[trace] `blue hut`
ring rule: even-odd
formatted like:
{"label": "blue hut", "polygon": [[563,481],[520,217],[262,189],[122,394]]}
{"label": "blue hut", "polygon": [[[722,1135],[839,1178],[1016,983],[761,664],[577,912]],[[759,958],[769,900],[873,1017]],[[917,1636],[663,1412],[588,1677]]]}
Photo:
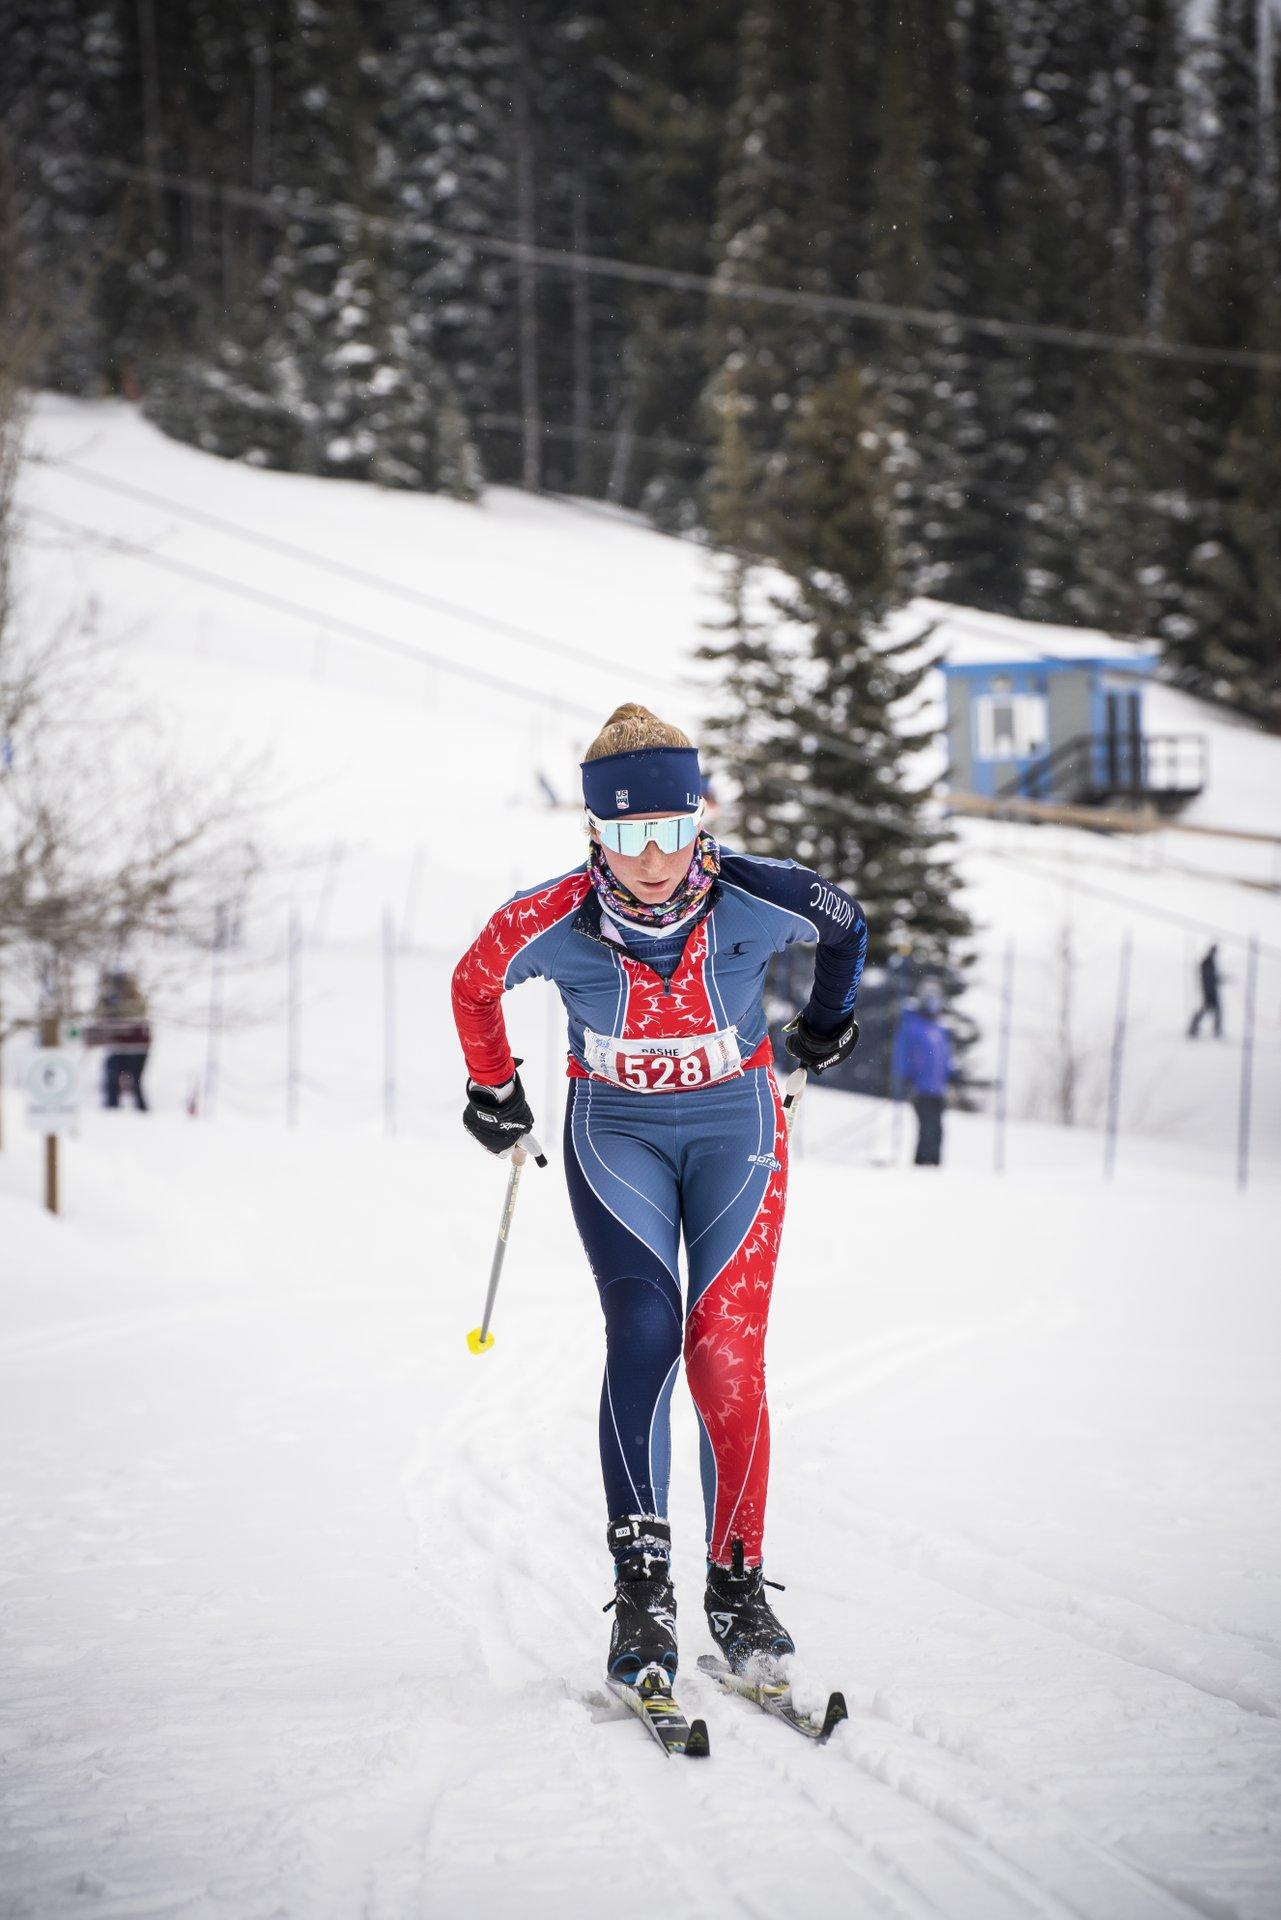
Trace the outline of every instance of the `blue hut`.
{"label": "blue hut", "polygon": [[1150,735],[1144,726],[1144,687],[1156,661],[1151,655],[1082,658],[1043,657],[945,666],[951,787],[953,791],[993,799],[1018,797],[1070,805],[1145,804],[1172,811],[1202,791],[1205,783],[1205,739],[1200,734]]}

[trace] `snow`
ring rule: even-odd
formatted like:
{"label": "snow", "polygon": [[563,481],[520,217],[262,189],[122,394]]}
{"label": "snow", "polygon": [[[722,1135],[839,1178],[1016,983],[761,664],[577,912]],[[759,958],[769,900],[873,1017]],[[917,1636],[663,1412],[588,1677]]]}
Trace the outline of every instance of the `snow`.
{"label": "snow", "polygon": [[1119,640],[1102,631],[1074,626],[1062,626],[985,613],[922,597],[897,617],[906,635],[928,622],[932,626],[931,645],[942,649],[950,663],[961,665],[1000,662],[1023,659],[1112,659],[1121,664],[1149,663],[1156,655],[1155,645]]}
{"label": "snow", "polygon": [[70,1216],[55,1224],[36,1210],[37,1141],[14,1128],[0,1164],[0,1242],[6,1250],[0,1396],[7,1544],[0,1613],[8,1646],[0,1874],[14,1916],[481,1913],[651,1915],[659,1886],[692,1915],[780,1914],[821,1899],[869,1915],[1273,1915],[1281,1849],[1273,1815],[1281,1678],[1275,1514],[1277,1289],[1258,1248],[1279,1223],[1277,1187],[1236,1208],[1212,1180],[1158,1159],[1112,1190],[1060,1155],[1009,1185],[986,1171],[986,1122],[954,1120],[953,1164],[937,1177],[798,1162],[770,1336],[774,1450],[770,1550],[808,1699],[843,1683],[854,1717],[821,1752],[716,1694],[692,1660],[701,1645],[695,1429],[683,1388],[677,1404],[674,1512],[688,1707],[709,1717],[714,1759],[697,1773],[664,1761],[634,1724],[593,1720],[609,1588],[594,1450],[601,1321],[556,1171],[525,1173],[489,1356],[470,1356],[462,1336],[479,1316],[503,1176],[450,1127],[412,1143],[95,1112],[65,1156]]}
{"label": "snow", "polygon": [[[946,1168],[917,1174],[887,1105],[811,1089],[804,1106],[770,1344],[774,1453],[769,1552],[807,1700],[842,1684],[853,1718],[822,1751],[719,1694],[698,1674],[701,1524],[692,1408],[677,1396],[673,1501],[687,1705],[712,1725],[710,1764],[667,1763],[633,1722],[595,1718],[609,1581],[594,1442],[602,1325],[556,1164],[560,1036],[546,989],[513,995],[510,1024],[554,1164],[524,1177],[491,1355],[471,1356],[504,1180],[458,1128],[460,1068],[444,1000],[450,961],[500,897],[581,857],[574,810],[539,804],[538,772],[568,801],[581,748],[617,700],[640,697],[678,718],[712,696],[691,657],[716,606],[708,558],[619,514],[496,490],[479,507],[232,467],[161,439],[127,406],[40,402],[21,499],[30,513],[22,606],[34,632],[77,607],[193,765],[270,746],[272,875],[225,962],[226,1015],[213,1113],[182,1112],[208,1065],[209,955],[160,989],[150,1117],[89,1111],[63,1150],[64,1218],[39,1210],[39,1146],[9,1094],[0,1164],[0,1634],[0,1914],[168,1917],[646,1914],[669,1895],[691,1916],[790,1914],[814,1901],[897,1920],[1146,1920],[1192,1913],[1258,1920],[1277,1914],[1281,1544],[1275,1531],[1281,1167],[1281,933],[1275,848],[1168,832],[1128,842],[1065,829],[959,822],[958,853],[980,930],[969,1006],[984,1028],[974,1070],[992,1071],[1007,941],[1015,940],[1014,1052],[1005,1175],[995,1174],[992,1115],[950,1115]],[[1152,725],[1208,732],[1213,780],[1190,819],[1277,832],[1281,746],[1204,704],[1153,686]],[[946,646],[1107,652],[1107,640],[942,608]],[[1134,972],[1115,1180],[1102,1180],[1102,1119],[1121,938],[1130,933]],[[1261,940],[1251,1188],[1236,1191],[1244,942]],[[1224,1042],[1184,1040],[1194,960],[1217,934],[1229,978]],[[302,929],[298,1128],[285,1127],[287,914]],[[394,1137],[383,1137],[383,910],[397,940]],[[1068,1060],[1079,1125],[1053,1126]]]}

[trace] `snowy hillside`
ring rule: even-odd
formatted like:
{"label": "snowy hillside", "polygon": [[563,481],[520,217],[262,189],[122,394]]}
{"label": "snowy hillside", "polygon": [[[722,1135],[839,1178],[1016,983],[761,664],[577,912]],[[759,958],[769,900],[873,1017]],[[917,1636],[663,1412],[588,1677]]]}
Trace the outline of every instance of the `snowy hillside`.
{"label": "snowy hillside", "polygon": [[[581,748],[617,700],[636,696],[693,721],[715,695],[694,653],[717,610],[714,564],[699,549],[604,510],[495,490],[481,506],[268,473],[216,460],[165,440],[128,407],[43,400],[21,496],[29,513],[28,616],[39,632],[68,614],[85,616],[194,765],[268,749],[278,804],[267,831],[290,876],[244,929],[221,1072],[223,1106],[264,1115],[285,1109],[285,914],[297,910],[304,949],[304,1064],[312,1122],[377,1121],[381,1096],[381,917],[392,914],[402,955],[400,1093],[406,1117],[437,1100],[436,1048],[456,1059],[438,991],[444,972],[486,913],[517,884],[576,865],[582,845],[573,810],[547,807],[573,798]],[[995,1074],[1007,945],[1015,942],[1011,1111],[1027,1116],[1062,1118],[1067,1081],[1078,1123],[1101,1123],[1123,936],[1135,943],[1121,1129],[1178,1138],[1227,1164],[1236,1148],[1246,940],[1261,940],[1253,1145],[1260,1161],[1281,1165],[1281,848],[1170,832],[1123,841],[1069,829],[958,821],[959,855],[980,937],[969,1006],[983,1034],[970,1066],[980,1080]],[[1202,825],[1281,832],[1281,743],[1169,688],[1152,689],[1153,726],[1208,735],[1211,785],[1186,817]],[[1106,638],[921,603],[900,616],[914,631],[937,621],[935,638],[952,660],[1114,647]],[[207,1070],[205,975],[170,993],[151,1071],[174,1104]],[[1192,1048],[1185,1040],[1199,954],[1216,937],[1223,949],[1228,1040]],[[532,988],[520,1017],[555,1086],[553,1032]]]}
{"label": "snowy hillside", "polygon": [[[459,1130],[461,1068],[444,1003],[451,959],[511,885],[573,865],[582,847],[570,800],[580,747],[616,701],[637,694],[679,717],[710,697],[691,661],[714,588],[706,557],[614,514],[497,491],[480,508],[232,467],[164,441],[125,407],[42,402],[24,483],[26,620],[79,612],[194,766],[269,746],[277,869],[221,967],[224,1020],[212,1053],[210,955],[160,993],[151,1118],[89,1111],[64,1150],[65,1218],[39,1211],[39,1145],[9,1093],[0,1163],[0,1635],[0,1913],[15,1920],[170,1920],[651,1917],[661,1901],[698,1920],[816,1911],[899,1920],[1274,1920],[1280,1883],[1281,1552],[1275,1527],[1280,1303],[1271,1253],[1281,1226],[1281,914],[1269,848],[1169,833],[1130,843],[1065,829],[960,822],[958,849],[981,930],[971,1004],[985,1031],[976,1071],[992,1070],[1008,941],[1015,941],[1011,1127],[998,1176],[991,1113],[953,1115],[942,1173],[916,1174],[888,1104],[811,1090],[804,1105],[770,1339],[773,1464],[768,1558],[799,1640],[798,1692],[846,1688],[852,1720],[817,1751],[704,1681],[694,1414],[682,1384],[675,1406],[673,1511],[686,1704],[711,1722],[711,1764],[667,1763],[633,1722],[599,1717],[608,1570],[595,1450],[601,1316],[566,1203],[556,1147],[563,1031],[541,986],[512,996],[511,1026],[554,1164],[525,1174],[490,1356],[471,1357],[504,1180]],[[1281,746],[1162,689],[1175,723],[1208,731],[1215,777],[1197,817],[1236,827],[1276,823]],[[1135,964],[1117,1179],[1104,1184],[1097,1122],[1124,933]],[[1243,940],[1262,941],[1251,1187],[1235,1190]],[[1192,962],[1217,932],[1230,979],[1224,1042],[1184,1040]],[[1012,638],[951,609],[948,648]],[[300,934],[291,1068],[284,945],[291,915]],[[1054,1126],[1067,1060],[1083,1125]]]}

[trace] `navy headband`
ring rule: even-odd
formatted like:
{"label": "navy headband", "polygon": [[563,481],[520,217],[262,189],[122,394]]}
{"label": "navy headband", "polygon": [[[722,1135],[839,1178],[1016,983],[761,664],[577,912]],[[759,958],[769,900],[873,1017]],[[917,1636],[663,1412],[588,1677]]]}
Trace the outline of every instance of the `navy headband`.
{"label": "navy headband", "polygon": [[697,748],[669,746],[648,748],[612,755],[581,763],[584,804],[598,819],[615,819],[629,815],[693,812],[703,795],[703,786]]}

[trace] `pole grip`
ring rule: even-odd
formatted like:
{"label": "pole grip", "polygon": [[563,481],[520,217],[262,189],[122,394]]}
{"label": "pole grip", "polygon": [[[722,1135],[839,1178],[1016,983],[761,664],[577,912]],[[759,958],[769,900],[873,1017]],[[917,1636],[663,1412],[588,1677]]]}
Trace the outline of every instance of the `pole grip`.
{"label": "pole grip", "polygon": [[808,1083],[807,1069],[802,1065],[798,1065],[788,1076],[784,1084],[783,1105],[788,1135],[792,1133],[799,1103]]}
{"label": "pole grip", "polygon": [[527,1157],[532,1157],[536,1165],[544,1169],[547,1165],[547,1159],[538,1141],[531,1131],[522,1136],[512,1150],[512,1157],[519,1165]]}

